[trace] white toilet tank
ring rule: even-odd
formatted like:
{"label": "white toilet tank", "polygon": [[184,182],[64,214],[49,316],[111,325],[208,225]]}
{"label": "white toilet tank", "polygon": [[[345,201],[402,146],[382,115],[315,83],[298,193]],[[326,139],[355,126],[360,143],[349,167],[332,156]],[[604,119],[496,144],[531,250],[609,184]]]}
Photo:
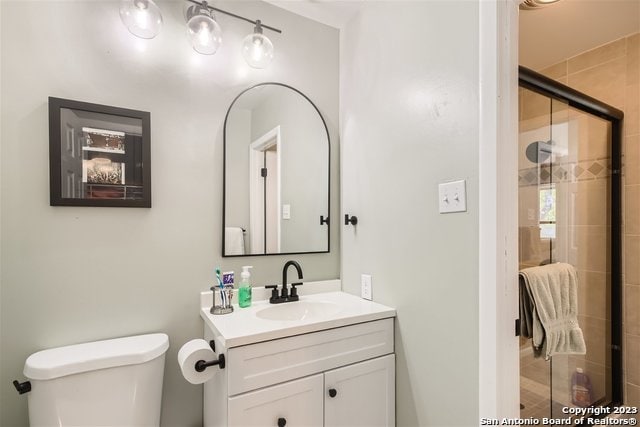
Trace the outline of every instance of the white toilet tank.
{"label": "white toilet tank", "polygon": [[30,380],[31,390],[28,394],[29,419],[31,426],[159,426],[165,355],[169,345],[167,334],[159,333],[100,341],[49,349],[32,354],[25,362],[24,375]]}

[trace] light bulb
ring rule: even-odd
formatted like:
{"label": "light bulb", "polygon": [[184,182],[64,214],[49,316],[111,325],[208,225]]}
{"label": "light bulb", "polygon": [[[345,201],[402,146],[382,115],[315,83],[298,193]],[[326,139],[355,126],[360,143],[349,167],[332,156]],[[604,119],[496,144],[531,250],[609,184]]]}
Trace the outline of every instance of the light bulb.
{"label": "light bulb", "polygon": [[274,53],[274,48],[272,42],[267,37],[262,34],[262,27],[260,21],[258,20],[253,34],[248,35],[243,41],[242,52],[244,58],[251,67],[262,69],[267,67],[273,59]]}
{"label": "light bulb", "polygon": [[222,42],[222,30],[206,8],[200,8],[197,14],[193,15],[188,21],[187,26],[187,30],[192,46],[196,52],[209,55],[215,54]]}
{"label": "light bulb", "polygon": [[160,10],[153,0],[122,0],[120,4],[120,16],[123,23],[131,33],[138,37],[146,39],[151,39],[158,35],[162,26],[163,20]]}

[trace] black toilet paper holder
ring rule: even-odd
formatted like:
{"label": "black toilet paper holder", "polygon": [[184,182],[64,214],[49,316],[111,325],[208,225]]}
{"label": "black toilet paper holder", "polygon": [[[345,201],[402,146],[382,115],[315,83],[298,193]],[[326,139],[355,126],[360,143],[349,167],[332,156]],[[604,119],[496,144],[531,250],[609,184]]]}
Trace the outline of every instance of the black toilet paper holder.
{"label": "black toilet paper holder", "polygon": [[[200,360],[195,363],[195,370],[198,372],[203,372],[207,367],[214,366],[218,365],[220,369],[224,369],[226,364],[224,354],[220,354],[216,360],[208,361]],[[209,344],[213,351],[215,352],[215,341],[210,339]]]}

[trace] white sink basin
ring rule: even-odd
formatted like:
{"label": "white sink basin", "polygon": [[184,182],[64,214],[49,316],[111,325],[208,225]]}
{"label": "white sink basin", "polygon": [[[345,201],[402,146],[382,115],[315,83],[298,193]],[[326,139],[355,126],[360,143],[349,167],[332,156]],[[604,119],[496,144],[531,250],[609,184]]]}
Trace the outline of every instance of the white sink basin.
{"label": "white sink basin", "polygon": [[262,309],[256,312],[257,317],[265,320],[288,321],[296,321],[331,318],[340,312],[340,306],[331,302],[317,301],[297,301],[275,305]]}
{"label": "white sink basin", "polygon": [[[277,304],[270,304],[268,300],[270,290],[262,288],[254,288],[254,301],[250,307],[242,308],[235,306],[232,313],[225,315],[211,315],[210,310],[212,303],[212,292],[208,291],[201,294],[201,316],[221,346],[227,349],[255,343],[361,323],[378,320],[395,316],[395,309],[350,294],[335,290],[340,285],[334,281],[326,282],[307,282],[301,292],[310,292],[300,295],[300,301]],[[329,291],[321,291],[321,290],[334,288]]]}

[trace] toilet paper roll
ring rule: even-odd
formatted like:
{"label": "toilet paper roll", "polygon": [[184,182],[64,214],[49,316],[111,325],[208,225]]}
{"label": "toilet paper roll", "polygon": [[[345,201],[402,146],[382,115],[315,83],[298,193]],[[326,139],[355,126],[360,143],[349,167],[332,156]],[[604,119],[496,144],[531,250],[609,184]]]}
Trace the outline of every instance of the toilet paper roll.
{"label": "toilet paper roll", "polygon": [[201,384],[211,379],[216,373],[219,370],[217,366],[210,367],[201,372],[196,372],[195,365],[199,360],[210,361],[218,358],[206,341],[202,339],[194,339],[184,344],[180,349],[178,353],[178,362],[183,375],[186,380],[193,384]]}

